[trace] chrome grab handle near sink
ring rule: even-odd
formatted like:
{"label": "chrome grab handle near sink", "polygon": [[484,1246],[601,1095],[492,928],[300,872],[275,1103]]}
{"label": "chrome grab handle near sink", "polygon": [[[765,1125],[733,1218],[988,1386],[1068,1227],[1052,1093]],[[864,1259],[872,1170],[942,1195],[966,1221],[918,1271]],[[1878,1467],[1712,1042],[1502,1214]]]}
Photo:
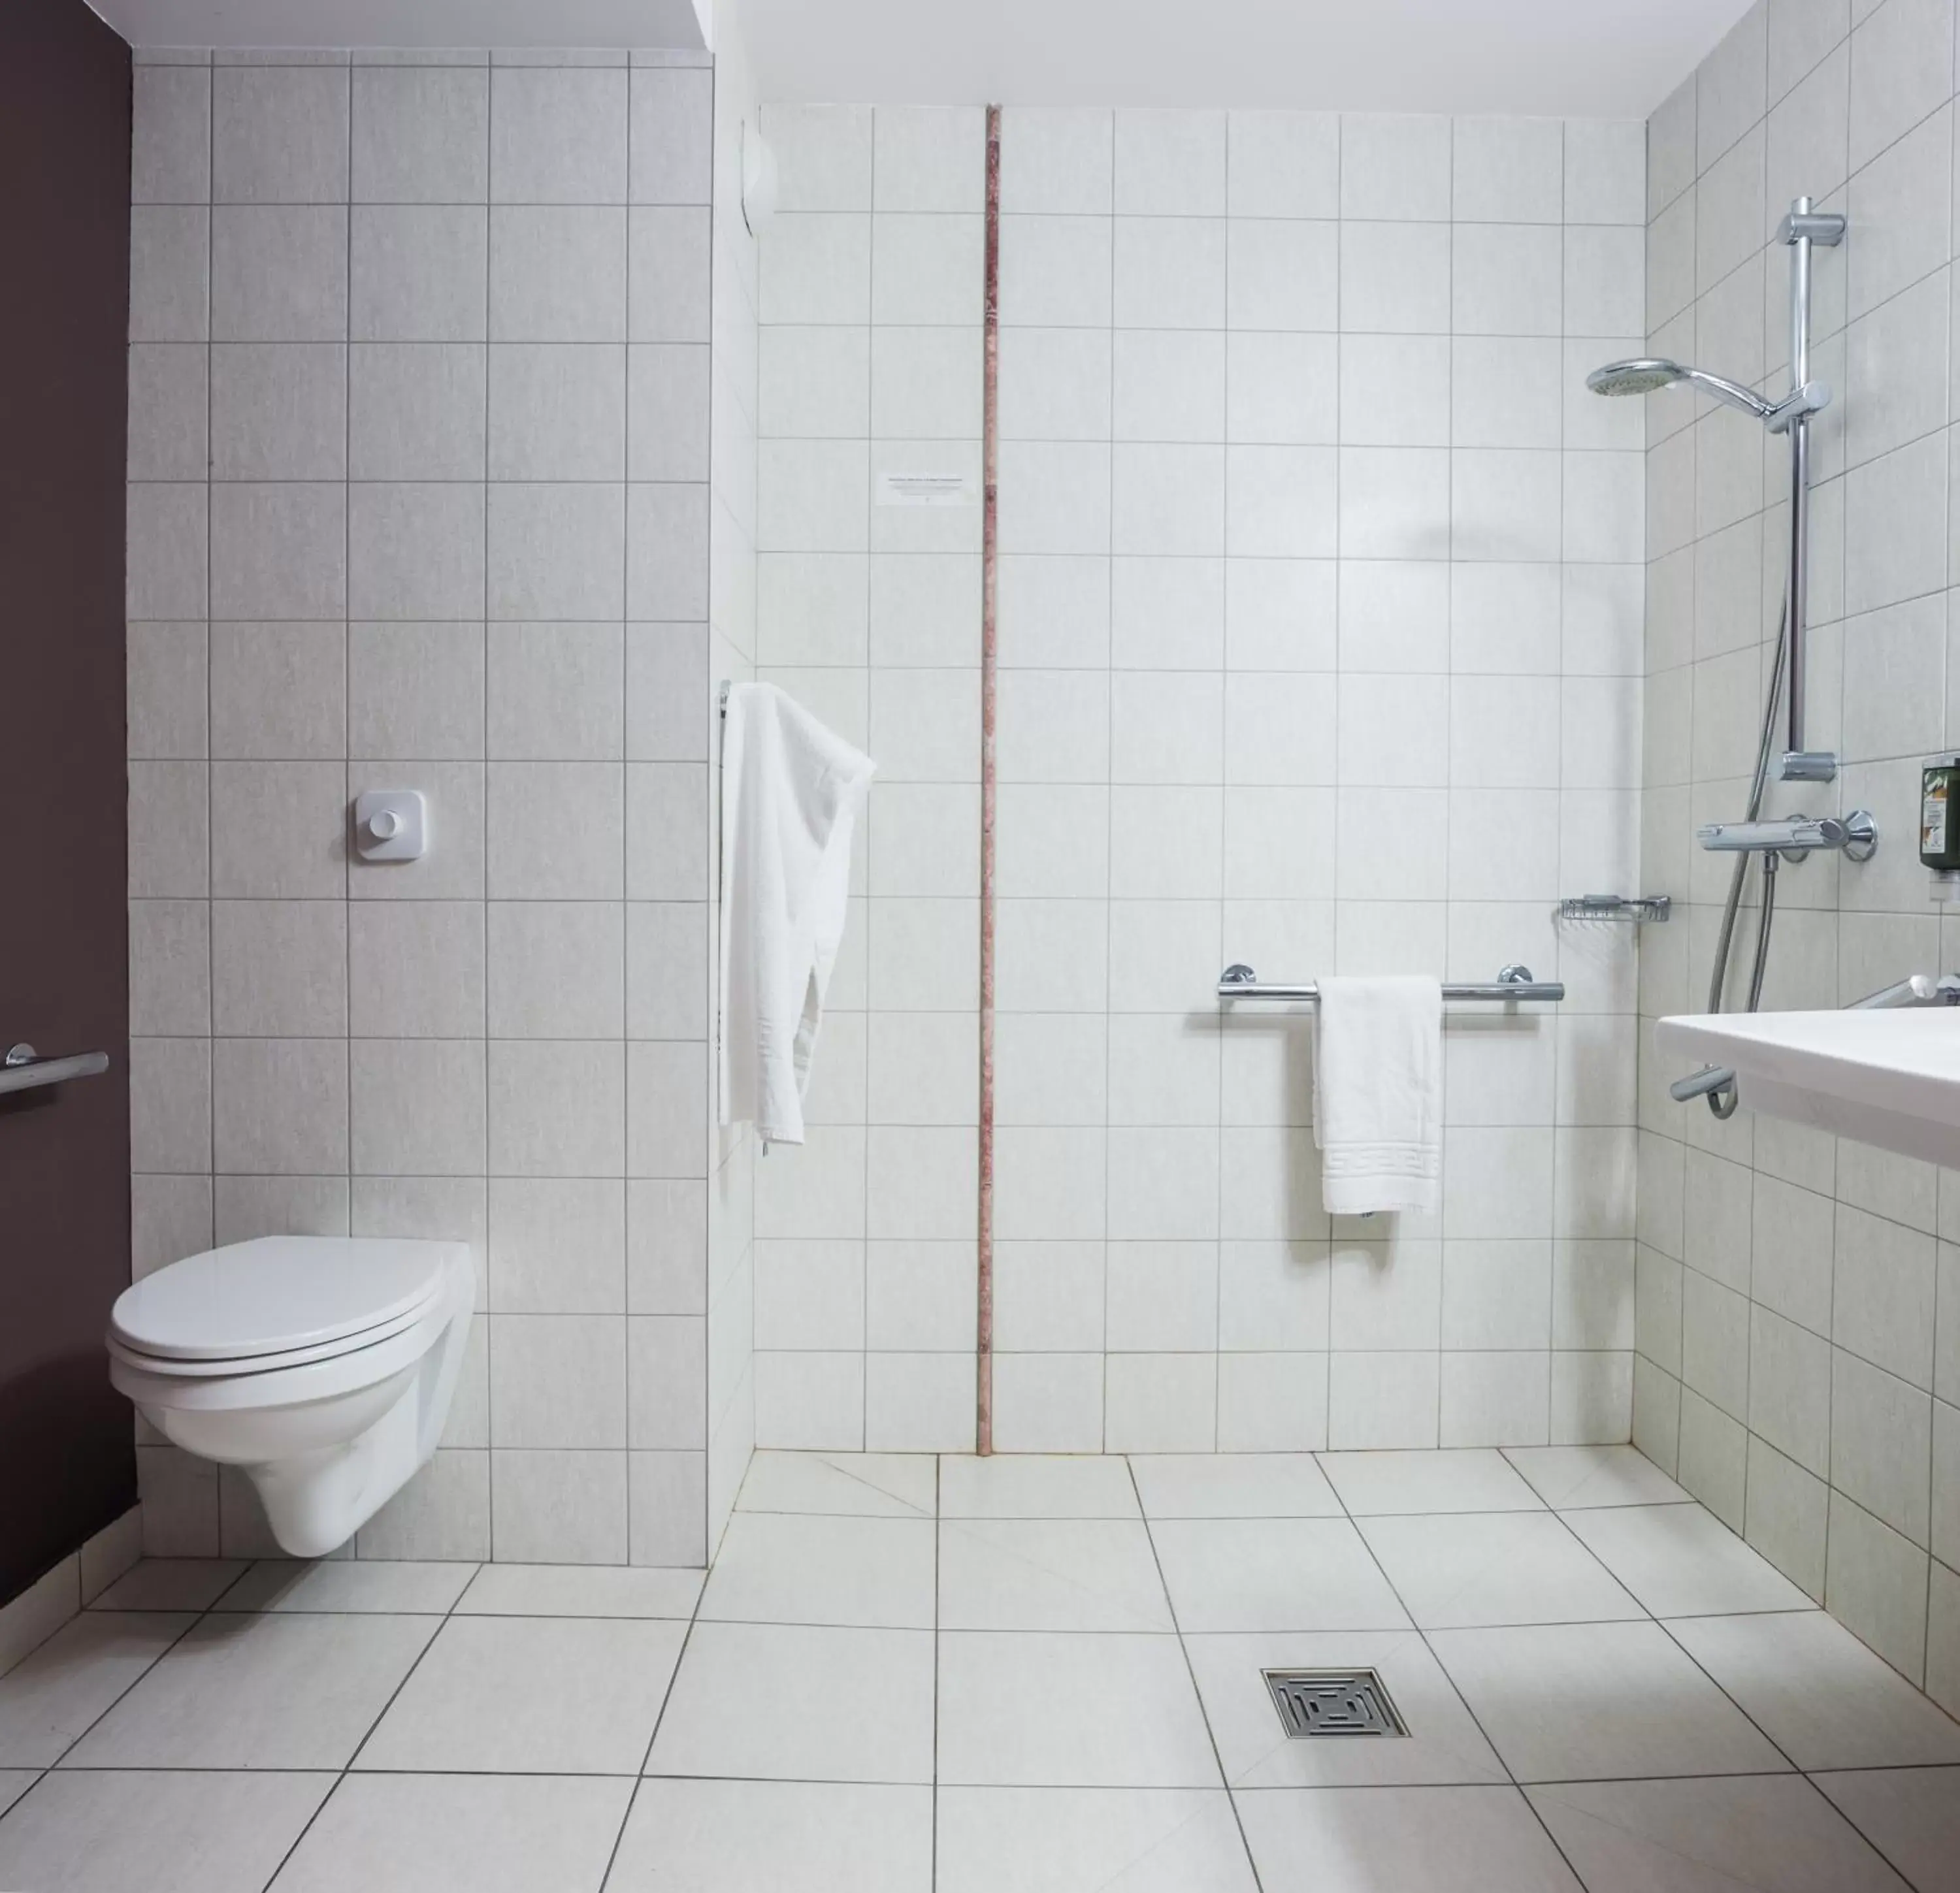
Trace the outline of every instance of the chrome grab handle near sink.
{"label": "chrome grab handle near sink", "polygon": [[1734,1085],[1736,1074],[1732,1068],[1710,1066],[1671,1083],[1669,1093],[1675,1101],[1684,1102],[1699,1096],[1728,1090]]}
{"label": "chrome grab handle near sink", "polygon": [[1938,977],[1917,973],[1855,1001],[1847,1010],[1872,1010],[1960,1004],[1960,975],[1949,974]]}
{"label": "chrome grab handle near sink", "polygon": [[107,1070],[108,1055],[97,1051],[49,1057],[39,1056],[30,1045],[22,1042],[13,1045],[0,1061],[0,1095],[55,1084],[71,1079],[98,1074]]}
{"label": "chrome grab handle near sink", "polygon": [[[1960,1005],[1960,973],[1934,976],[1918,973],[1850,1003],[1844,1010],[1876,1010]],[[1710,1065],[1674,1082],[1669,1086],[1669,1095],[1675,1102],[1685,1102],[1701,1095],[1727,1090],[1736,1082],[1734,1069]]]}

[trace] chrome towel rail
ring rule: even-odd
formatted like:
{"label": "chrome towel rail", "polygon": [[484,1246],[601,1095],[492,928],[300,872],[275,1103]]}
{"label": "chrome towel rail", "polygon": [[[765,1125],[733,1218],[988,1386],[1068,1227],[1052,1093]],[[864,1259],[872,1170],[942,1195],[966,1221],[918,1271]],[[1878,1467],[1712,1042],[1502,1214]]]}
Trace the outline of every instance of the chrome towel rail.
{"label": "chrome towel rail", "polygon": [[0,1095],[50,1085],[74,1078],[98,1074],[107,1070],[108,1055],[100,1051],[44,1058],[37,1054],[31,1045],[23,1042],[12,1046],[0,1061]]}
{"label": "chrome towel rail", "polygon": [[[1566,996],[1564,981],[1535,980],[1529,968],[1513,963],[1501,969],[1496,981],[1491,983],[1443,983],[1440,989],[1443,1001],[1506,1003],[1519,1001],[1560,1001]],[[1320,994],[1316,984],[1281,985],[1261,982],[1252,967],[1236,962],[1225,969],[1216,987],[1219,998],[1300,1003],[1317,1003]]]}

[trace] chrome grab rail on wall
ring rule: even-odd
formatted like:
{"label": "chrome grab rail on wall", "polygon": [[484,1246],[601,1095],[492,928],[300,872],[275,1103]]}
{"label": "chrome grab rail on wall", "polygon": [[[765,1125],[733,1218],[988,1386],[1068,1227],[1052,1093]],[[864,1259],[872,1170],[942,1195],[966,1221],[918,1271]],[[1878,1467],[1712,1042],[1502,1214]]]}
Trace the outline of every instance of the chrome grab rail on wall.
{"label": "chrome grab rail on wall", "polygon": [[38,1055],[31,1045],[24,1042],[13,1045],[0,1061],[0,1095],[55,1084],[71,1079],[98,1074],[106,1071],[109,1062],[107,1053],[97,1051],[45,1058]]}
{"label": "chrome grab rail on wall", "polygon": [[[1519,1001],[1560,1001],[1566,996],[1564,981],[1535,980],[1529,968],[1515,963],[1501,969],[1496,981],[1490,983],[1443,983],[1440,989],[1443,1001],[1503,1003]],[[1215,988],[1219,998],[1316,1004],[1319,997],[1317,984],[1290,985],[1261,983],[1252,967],[1236,962],[1225,969]]]}

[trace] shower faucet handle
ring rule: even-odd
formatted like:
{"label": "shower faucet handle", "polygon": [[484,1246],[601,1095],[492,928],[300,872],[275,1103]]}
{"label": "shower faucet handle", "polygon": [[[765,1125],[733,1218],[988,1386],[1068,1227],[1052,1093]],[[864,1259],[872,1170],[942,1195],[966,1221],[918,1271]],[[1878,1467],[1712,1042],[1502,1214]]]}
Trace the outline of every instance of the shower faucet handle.
{"label": "shower faucet handle", "polygon": [[1844,816],[1828,815],[1815,818],[1799,814],[1786,819],[1706,823],[1696,830],[1696,838],[1703,849],[1710,851],[1776,853],[1795,861],[1817,849],[1841,851],[1854,863],[1867,861],[1876,849],[1878,838],[1876,822],[1868,811],[1857,809]]}

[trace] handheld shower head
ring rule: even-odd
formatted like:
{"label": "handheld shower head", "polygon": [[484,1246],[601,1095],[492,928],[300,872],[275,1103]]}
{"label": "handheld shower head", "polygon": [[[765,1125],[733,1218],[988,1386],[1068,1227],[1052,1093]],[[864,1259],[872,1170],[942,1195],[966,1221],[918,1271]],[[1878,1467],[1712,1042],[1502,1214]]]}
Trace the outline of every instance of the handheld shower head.
{"label": "handheld shower head", "polygon": [[1692,386],[1761,422],[1772,433],[1784,433],[1796,422],[1824,409],[1832,397],[1828,385],[1820,381],[1807,381],[1780,402],[1771,403],[1745,387],[1720,375],[1662,358],[1639,358],[1607,364],[1589,374],[1586,384],[1593,392],[1610,396],[1647,393],[1679,382]]}
{"label": "handheld shower head", "polygon": [[1611,396],[1647,393],[1671,384],[1685,382],[1767,424],[1777,416],[1780,409],[1745,387],[1721,376],[1664,358],[1641,357],[1605,364],[1587,375],[1587,386],[1595,393]]}
{"label": "handheld shower head", "polygon": [[1673,361],[1657,358],[1636,358],[1610,363],[1592,371],[1587,377],[1587,387],[1594,393],[1608,396],[1643,395],[1671,384],[1681,378],[1683,371]]}

